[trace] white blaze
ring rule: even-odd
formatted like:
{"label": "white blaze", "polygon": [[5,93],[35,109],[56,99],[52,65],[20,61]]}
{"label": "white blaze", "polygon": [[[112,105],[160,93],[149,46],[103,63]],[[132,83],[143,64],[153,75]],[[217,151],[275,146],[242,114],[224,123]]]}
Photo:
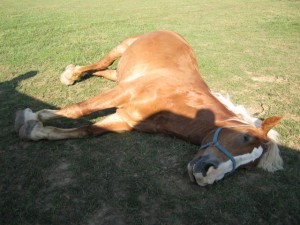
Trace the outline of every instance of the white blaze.
{"label": "white blaze", "polygon": [[[207,176],[204,177],[201,173],[195,173],[194,176],[197,182],[200,186],[204,186],[208,184],[211,184],[218,180],[222,179],[226,173],[231,172],[233,168],[233,165],[231,160],[229,160],[225,162],[220,164],[216,170],[214,167],[210,167],[208,171],[207,172]],[[243,155],[235,156],[234,158],[236,162],[236,168],[237,168],[242,165],[252,162],[259,158],[262,154],[263,153],[263,149],[260,145],[258,148],[254,148],[252,152]]]}

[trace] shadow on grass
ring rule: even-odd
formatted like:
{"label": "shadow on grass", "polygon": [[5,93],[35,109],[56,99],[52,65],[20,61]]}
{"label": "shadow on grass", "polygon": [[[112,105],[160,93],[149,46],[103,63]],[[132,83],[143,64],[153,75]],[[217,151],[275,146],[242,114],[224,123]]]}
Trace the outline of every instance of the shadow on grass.
{"label": "shadow on grass", "polygon": [[281,145],[283,159],[285,163],[285,170],[272,174],[256,169],[250,171],[240,170],[222,181],[205,188],[201,188],[190,182],[186,170],[186,165],[199,147],[184,141],[168,136],[136,132],[121,134],[110,134],[99,137],[51,142],[47,141],[31,142],[22,142],[13,130],[13,121],[14,113],[17,109],[29,107],[34,109],[55,108],[51,105],[18,92],[16,88],[22,80],[33,78],[38,71],[30,71],[11,80],[0,84],[1,109],[0,172],[0,224],[158,224],[265,224],[270,223],[297,224],[299,220],[300,206],[299,202],[300,196],[299,152]]}

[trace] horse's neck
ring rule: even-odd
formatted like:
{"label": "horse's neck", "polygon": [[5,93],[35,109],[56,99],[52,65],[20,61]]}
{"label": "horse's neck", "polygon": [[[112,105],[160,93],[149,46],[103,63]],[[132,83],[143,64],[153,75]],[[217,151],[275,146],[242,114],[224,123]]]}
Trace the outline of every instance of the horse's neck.
{"label": "horse's neck", "polygon": [[231,111],[214,96],[209,92],[201,93],[197,92],[192,94],[194,98],[189,101],[188,105],[193,107],[196,112],[196,115],[191,126],[186,129],[186,135],[188,140],[193,143],[198,145],[202,144],[203,140],[207,139],[208,135],[210,137],[213,132],[219,127],[234,126],[240,126],[249,125],[248,123],[238,116],[238,115]]}
{"label": "horse's neck", "polygon": [[172,121],[174,122],[171,126],[167,128],[168,131],[194,144],[200,145],[207,136],[214,131],[219,127],[224,126],[236,126],[245,124],[247,123],[240,119],[238,115],[231,111],[223,104],[207,89],[204,88],[200,90],[198,89],[192,89],[183,91],[184,95],[185,93],[183,104],[180,109],[180,114],[187,114],[183,116],[172,116]]}

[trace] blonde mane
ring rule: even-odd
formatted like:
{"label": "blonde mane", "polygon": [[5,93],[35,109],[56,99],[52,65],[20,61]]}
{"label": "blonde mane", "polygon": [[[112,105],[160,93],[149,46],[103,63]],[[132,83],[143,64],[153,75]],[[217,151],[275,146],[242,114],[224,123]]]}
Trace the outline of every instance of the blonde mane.
{"label": "blonde mane", "polygon": [[[278,132],[273,129],[268,132],[269,143],[268,144],[268,148],[266,152],[262,157],[259,162],[258,167],[263,169],[269,172],[274,172],[278,170],[282,170],[283,168],[283,161],[280,155],[280,151],[278,145],[280,138],[280,136]],[[212,94],[229,110],[242,117],[240,118],[232,118],[228,119],[231,120],[239,121],[257,128],[261,126],[262,122],[263,121],[259,119],[254,117],[248,113],[244,106],[238,105],[234,105],[230,99],[228,95],[226,97],[219,93],[213,92]]]}

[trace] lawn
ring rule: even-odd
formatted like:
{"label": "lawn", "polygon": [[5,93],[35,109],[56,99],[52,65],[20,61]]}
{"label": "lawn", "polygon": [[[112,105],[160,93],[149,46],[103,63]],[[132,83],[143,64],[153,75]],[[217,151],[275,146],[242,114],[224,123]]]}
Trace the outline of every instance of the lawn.
{"label": "lawn", "polygon": [[[0,15],[0,131],[0,224],[12,225],[19,224],[173,224],[300,224],[300,141],[300,90],[300,2],[291,0],[211,1],[200,0],[134,1],[107,0],[67,1],[26,0],[22,1],[1,0]],[[189,181],[186,166],[199,147],[173,137],[135,132],[120,134],[109,134],[99,137],[74,140],[28,142],[20,140],[13,127],[15,110],[27,107],[36,110],[61,107],[86,99],[114,86],[113,82],[97,77],[91,77],[70,87],[62,85],[59,80],[59,75],[69,63],[83,65],[95,62],[126,37],[159,29],[173,30],[183,35],[194,48],[202,75],[212,90],[228,93],[233,101],[246,107],[253,113],[260,111],[261,118],[279,114],[285,118],[276,128],[281,135],[281,151],[286,169],[271,174],[256,168],[250,171],[241,170],[211,186],[202,188]],[[73,127],[99,120],[94,115],[76,121],[56,120],[52,122],[55,126]]]}

